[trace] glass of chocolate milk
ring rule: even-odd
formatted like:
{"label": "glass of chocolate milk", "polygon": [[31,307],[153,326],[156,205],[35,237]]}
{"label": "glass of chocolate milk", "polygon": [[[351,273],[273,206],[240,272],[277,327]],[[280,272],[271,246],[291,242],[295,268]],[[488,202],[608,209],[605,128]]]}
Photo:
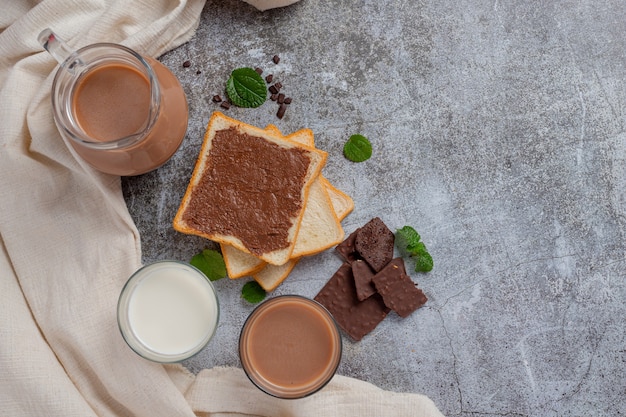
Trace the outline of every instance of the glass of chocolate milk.
{"label": "glass of chocolate milk", "polygon": [[279,398],[288,399],[302,398],[320,390],[332,379],[340,363],[342,352],[341,336],[332,315],[320,304],[313,300],[297,295],[285,295],[272,298],[259,305],[250,315],[246,321],[241,332],[239,346],[239,354],[243,369],[252,383],[266,393]]}
{"label": "glass of chocolate milk", "polygon": [[55,76],[52,88],[52,103],[54,120],[59,130],[79,156],[95,168],[106,173],[124,176],[139,175],[158,168],[175,153],[185,136],[188,119],[188,105],[183,89],[176,77],[163,65],[154,59],[142,56],[125,46],[109,43],[92,44],[74,52],[48,28],[39,35],[40,44],[61,64]]}

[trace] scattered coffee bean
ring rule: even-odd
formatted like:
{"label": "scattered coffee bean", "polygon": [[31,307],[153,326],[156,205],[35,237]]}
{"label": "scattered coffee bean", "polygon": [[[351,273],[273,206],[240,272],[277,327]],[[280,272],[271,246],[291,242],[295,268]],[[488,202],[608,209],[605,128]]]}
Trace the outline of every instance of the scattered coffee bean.
{"label": "scattered coffee bean", "polygon": [[283,93],[279,93],[281,94],[278,94],[277,101],[279,104],[283,104],[284,103],[285,95]]}
{"label": "scattered coffee bean", "polygon": [[257,67],[256,66],[255,70],[260,76],[263,72],[263,70],[261,68]]}
{"label": "scattered coffee bean", "polygon": [[214,95],[212,99],[213,102],[218,103],[222,101],[222,98],[218,95]]}
{"label": "scattered coffee bean", "polygon": [[230,103],[225,101],[221,103],[220,106],[221,107],[227,110],[231,107]]}
{"label": "scattered coffee bean", "polygon": [[183,62],[183,67],[186,68],[190,67],[191,66],[191,62],[188,60],[187,60]]}
{"label": "scattered coffee bean", "polygon": [[273,78],[273,74],[270,74],[266,76],[265,79],[268,84],[272,82]]}
{"label": "scattered coffee bean", "polygon": [[274,55],[272,59],[272,61],[276,64],[278,64],[280,60],[280,57],[278,55]]}
{"label": "scattered coffee bean", "polygon": [[286,97],[284,100],[284,104],[291,104],[292,100],[292,98],[290,97]]}
{"label": "scattered coffee bean", "polygon": [[270,86],[269,89],[270,93],[274,94],[278,94],[279,89],[274,85]]}
{"label": "scattered coffee bean", "polygon": [[286,111],[286,105],[284,104],[280,104],[277,114],[277,117],[280,119],[282,119]]}
{"label": "scattered coffee bean", "polygon": [[278,97],[278,95],[276,94],[271,94],[270,96],[270,100],[275,101],[277,101]]}

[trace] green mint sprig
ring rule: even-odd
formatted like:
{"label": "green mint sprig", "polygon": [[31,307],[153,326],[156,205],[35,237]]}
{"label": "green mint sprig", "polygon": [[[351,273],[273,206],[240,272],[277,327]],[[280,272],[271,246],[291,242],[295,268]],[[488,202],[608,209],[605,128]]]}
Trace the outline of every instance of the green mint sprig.
{"label": "green mint sprig", "polygon": [[415,269],[416,272],[428,272],[432,270],[434,265],[433,259],[427,250],[426,245],[422,242],[419,234],[415,229],[410,226],[405,226],[400,229],[397,229],[395,242],[399,249],[403,252],[414,258],[416,262]]}
{"label": "green mint sprig", "polygon": [[208,277],[210,281],[216,281],[227,276],[226,266],[222,255],[217,251],[209,249],[206,249],[192,257],[190,264],[197,268],[201,271]]}
{"label": "green mint sprig", "polygon": [[226,91],[231,103],[239,107],[254,108],[261,106],[267,100],[267,88],[265,80],[253,68],[244,67],[233,70],[226,84]]}
{"label": "green mint sprig", "polygon": [[358,134],[353,134],[349,139],[344,145],[343,150],[344,156],[349,160],[353,162],[362,162],[368,160],[372,155],[372,146],[369,140],[365,136]]}

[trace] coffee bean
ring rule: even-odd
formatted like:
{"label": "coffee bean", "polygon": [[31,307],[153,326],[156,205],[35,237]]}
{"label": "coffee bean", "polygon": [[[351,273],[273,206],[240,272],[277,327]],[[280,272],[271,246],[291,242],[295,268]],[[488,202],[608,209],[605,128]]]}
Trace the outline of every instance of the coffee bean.
{"label": "coffee bean", "polygon": [[260,75],[264,72],[263,71],[261,68],[257,67],[256,69],[255,67],[255,71]]}
{"label": "coffee bean", "polygon": [[266,76],[265,79],[268,84],[272,82],[273,78],[273,74],[270,74]]}
{"label": "coffee bean", "polygon": [[283,104],[284,103],[285,95],[283,93],[279,93],[281,94],[278,94],[277,101],[279,104]]}
{"label": "coffee bean", "polygon": [[222,98],[218,95],[214,95],[212,99],[213,102],[218,103],[222,101]]}
{"label": "coffee bean", "polygon": [[285,104],[281,104],[279,107],[277,114],[277,117],[280,119],[282,119],[284,115],[286,110],[286,106]]}
{"label": "coffee bean", "polygon": [[277,101],[278,97],[278,95],[276,94],[272,94],[271,93],[270,98],[273,101]]}
{"label": "coffee bean", "polygon": [[220,107],[221,107],[227,110],[229,109],[231,105],[227,102],[225,101],[221,103]]}
{"label": "coffee bean", "polygon": [[274,94],[278,94],[278,90],[275,85],[273,85],[269,87],[269,89],[270,93]]}
{"label": "coffee bean", "polygon": [[278,64],[280,60],[280,57],[278,55],[274,55],[272,59],[272,61],[276,64]]}
{"label": "coffee bean", "polygon": [[187,60],[183,62],[183,67],[186,68],[190,67],[191,66],[191,62],[188,60]]}
{"label": "coffee bean", "polygon": [[290,97],[286,97],[284,100],[284,104],[291,104],[292,100],[292,98]]}

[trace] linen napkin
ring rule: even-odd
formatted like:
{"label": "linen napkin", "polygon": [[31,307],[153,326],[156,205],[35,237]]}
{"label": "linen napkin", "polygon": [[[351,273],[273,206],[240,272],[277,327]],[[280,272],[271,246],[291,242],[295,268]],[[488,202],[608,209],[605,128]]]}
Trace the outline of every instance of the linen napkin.
{"label": "linen napkin", "polygon": [[[116,327],[116,304],[120,289],[129,275],[141,265],[140,237],[122,197],[120,178],[97,172],[82,161],[61,138],[53,122],[49,93],[57,64],[37,42],[37,34],[49,26],[73,48],[101,41],[121,43],[154,58],[188,40],[196,29],[205,0],[44,0],[37,2],[5,2],[0,20],[0,293],[0,410],[6,416],[209,416],[280,415],[442,416],[430,400],[422,395],[385,392],[368,383],[337,375],[324,390],[303,400],[286,401],[267,396],[254,387],[239,368],[215,368],[193,375],[179,365],[159,365],[139,358],[123,342]],[[291,3],[283,1],[249,0],[262,8]]]}

